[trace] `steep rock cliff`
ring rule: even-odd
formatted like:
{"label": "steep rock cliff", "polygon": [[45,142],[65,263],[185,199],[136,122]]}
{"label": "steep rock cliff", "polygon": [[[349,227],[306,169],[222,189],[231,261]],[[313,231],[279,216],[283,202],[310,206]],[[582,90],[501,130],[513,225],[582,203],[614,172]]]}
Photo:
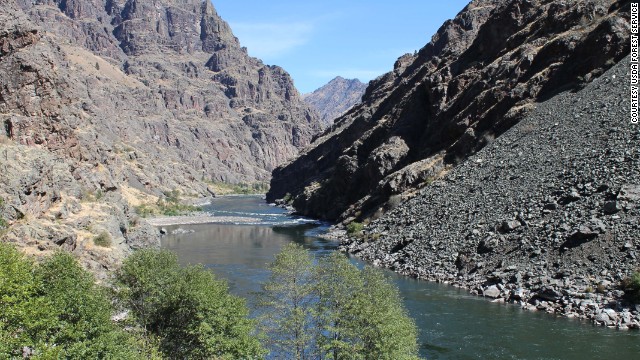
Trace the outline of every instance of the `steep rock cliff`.
{"label": "steep rock cliff", "polygon": [[[210,3],[196,0],[64,0],[4,0],[0,9],[0,120],[3,130],[0,136],[0,210],[2,238],[24,247],[26,252],[43,253],[63,246],[80,254],[87,266],[103,270],[111,267],[132,248],[157,243],[157,238],[150,227],[134,213],[133,206],[162,199],[164,191],[179,190],[184,196],[203,196],[211,193],[205,181],[244,182],[266,181],[274,167],[293,157],[321,126],[314,113],[301,99],[288,74],[280,67],[264,65],[260,60],[249,57]],[[106,248],[94,246],[91,240],[104,230],[111,235],[113,246]]]}
{"label": "steep rock cliff", "polygon": [[285,197],[293,199],[293,206],[302,214],[333,220],[348,220],[375,217],[392,207],[399,200],[394,195],[405,194],[427,185],[517,123],[531,107],[531,103],[550,98],[562,91],[579,88],[629,54],[629,1],[597,0],[580,1],[518,0],[474,0],[454,18],[443,25],[428,44],[415,55],[406,55],[398,59],[393,70],[370,84],[361,102],[315,139],[313,145],[292,162],[275,170],[267,199],[271,201]]}

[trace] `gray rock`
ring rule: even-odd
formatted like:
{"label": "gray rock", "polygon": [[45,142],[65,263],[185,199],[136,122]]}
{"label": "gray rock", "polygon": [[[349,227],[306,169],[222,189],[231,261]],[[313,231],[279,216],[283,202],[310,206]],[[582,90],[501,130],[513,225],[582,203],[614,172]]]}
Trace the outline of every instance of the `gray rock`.
{"label": "gray rock", "polygon": [[609,201],[605,203],[603,207],[603,211],[607,214],[614,214],[622,210],[622,206],[616,201],[615,200],[613,201]]}
{"label": "gray rock", "polygon": [[504,221],[501,226],[501,229],[506,232],[510,232],[513,231],[521,226],[521,224],[519,221],[515,220],[511,220],[509,221]]}
{"label": "gray rock", "polygon": [[496,298],[500,297],[501,292],[499,288],[495,285],[492,285],[483,290],[483,296],[492,298]]}

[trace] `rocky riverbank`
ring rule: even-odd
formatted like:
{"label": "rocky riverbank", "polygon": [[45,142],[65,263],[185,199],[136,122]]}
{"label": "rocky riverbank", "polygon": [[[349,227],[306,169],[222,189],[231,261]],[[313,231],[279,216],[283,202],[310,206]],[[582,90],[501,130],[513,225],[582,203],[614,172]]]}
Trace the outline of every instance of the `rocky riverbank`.
{"label": "rocky riverbank", "polygon": [[629,59],[627,58],[576,93],[565,93],[533,106],[521,122],[441,178],[422,189],[411,199],[371,222],[360,235],[352,238],[335,231],[333,235],[342,238],[342,249],[375,264],[414,277],[451,284],[494,300],[517,303],[525,309],[543,311],[591,321],[595,324],[622,329],[640,329],[640,306],[627,302],[618,284],[637,270],[640,245],[640,128],[629,121]]}

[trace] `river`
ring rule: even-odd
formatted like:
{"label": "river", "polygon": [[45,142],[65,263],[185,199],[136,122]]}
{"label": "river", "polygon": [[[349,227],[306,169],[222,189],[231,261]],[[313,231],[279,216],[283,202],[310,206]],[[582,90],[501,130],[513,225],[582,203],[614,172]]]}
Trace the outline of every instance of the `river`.
{"label": "river", "polygon": [[[552,315],[521,310],[518,306],[491,303],[485,299],[469,295],[466,291],[445,285],[415,280],[387,272],[399,288],[409,312],[419,326],[420,355],[432,359],[640,359],[640,331],[620,331],[596,327],[577,320],[562,318]],[[229,282],[231,293],[247,298],[250,306],[260,286],[269,276],[266,266],[280,250],[283,245],[292,242],[301,244],[318,256],[336,250],[337,243],[316,236],[327,227],[307,219],[290,217],[282,209],[266,205],[259,196],[219,197],[204,210],[220,216],[252,217],[256,222],[248,224],[218,224],[167,226],[169,234],[163,237],[162,246],[176,253],[182,264],[202,264]]]}

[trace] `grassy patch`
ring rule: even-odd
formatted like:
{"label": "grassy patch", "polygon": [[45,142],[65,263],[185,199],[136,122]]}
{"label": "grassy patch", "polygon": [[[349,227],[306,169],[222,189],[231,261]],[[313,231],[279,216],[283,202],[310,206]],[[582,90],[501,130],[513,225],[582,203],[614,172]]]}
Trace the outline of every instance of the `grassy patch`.
{"label": "grassy patch", "polygon": [[104,196],[104,192],[103,191],[99,189],[96,191],[92,191],[87,189],[83,189],[82,191],[81,198],[81,202],[97,202],[101,200]]}
{"label": "grassy patch", "polygon": [[269,189],[269,184],[265,182],[251,183],[244,183],[232,184],[220,182],[207,182],[212,187],[214,192],[218,195],[243,194],[241,195],[265,194]]}
{"label": "grassy patch", "polygon": [[348,224],[346,228],[347,232],[348,235],[353,236],[361,234],[361,233],[364,229],[364,224],[357,222],[352,222]]}
{"label": "grassy patch", "polygon": [[182,204],[180,201],[180,192],[176,190],[168,192],[164,192],[164,198],[159,199],[155,204],[151,204],[147,203],[136,206],[135,209],[136,214],[144,218],[150,216],[162,215],[169,216],[175,216],[182,215],[201,210],[203,208],[197,206]]}
{"label": "grassy patch", "polygon": [[640,304],[640,271],[636,271],[630,276],[624,279],[621,284],[621,287],[624,291],[628,299],[636,304]]}
{"label": "grassy patch", "polygon": [[103,231],[93,239],[94,244],[97,246],[104,247],[106,248],[111,247],[112,243],[111,237],[109,233],[105,231]]}

